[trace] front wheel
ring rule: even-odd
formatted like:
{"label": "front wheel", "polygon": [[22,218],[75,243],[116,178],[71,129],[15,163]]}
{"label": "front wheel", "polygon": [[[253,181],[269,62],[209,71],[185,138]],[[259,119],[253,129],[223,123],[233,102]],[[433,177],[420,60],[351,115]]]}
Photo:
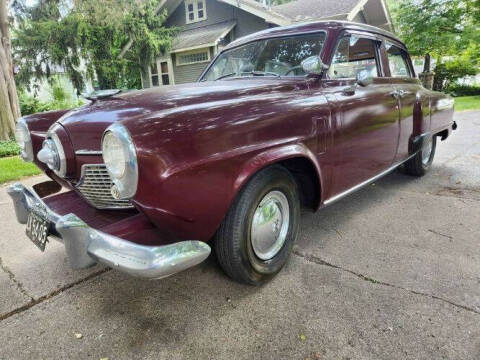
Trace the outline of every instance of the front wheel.
{"label": "front wheel", "polygon": [[417,152],[417,154],[405,163],[405,168],[407,173],[414,176],[421,176],[425,175],[430,168],[435,154],[436,146],[436,136],[432,136],[427,140],[425,142],[421,150]]}
{"label": "front wheel", "polygon": [[216,234],[215,239],[215,249],[218,260],[224,271],[234,280],[252,285],[260,285],[279,272],[286,262],[291,252],[293,244],[299,231],[300,211],[300,204],[297,185],[289,171],[279,166],[272,166],[261,171],[252,177],[238,195]]}

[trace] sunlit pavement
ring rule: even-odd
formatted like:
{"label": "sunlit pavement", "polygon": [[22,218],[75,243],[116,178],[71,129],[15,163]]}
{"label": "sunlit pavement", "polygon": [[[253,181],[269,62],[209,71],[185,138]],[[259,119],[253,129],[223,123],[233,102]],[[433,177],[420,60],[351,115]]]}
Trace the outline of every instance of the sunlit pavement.
{"label": "sunlit pavement", "polygon": [[[271,282],[260,288],[239,285],[226,278],[213,259],[185,272],[160,281],[142,281],[98,266],[82,271],[70,271],[61,244],[49,243],[43,255],[24,235],[24,227],[16,223],[12,207],[4,186],[0,188],[0,359],[38,358],[101,359],[468,359],[480,359],[480,112],[464,112],[456,115],[459,128],[448,141],[439,142],[432,171],[424,177],[417,179],[395,172],[374,184],[315,214],[303,213],[302,233],[287,267]],[[32,185],[43,177],[38,177],[24,181]]]}

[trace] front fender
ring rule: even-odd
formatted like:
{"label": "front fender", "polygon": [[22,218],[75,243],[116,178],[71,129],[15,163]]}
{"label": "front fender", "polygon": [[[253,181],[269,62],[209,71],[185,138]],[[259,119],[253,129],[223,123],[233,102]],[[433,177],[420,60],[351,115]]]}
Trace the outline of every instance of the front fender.
{"label": "front fender", "polygon": [[[255,173],[270,165],[286,160],[294,158],[305,158],[309,160],[315,169],[318,177],[318,181],[317,185],[321,192],[323,188],[321,185],[323,182],[321,169],[315,156],[309,149],[308,147],[301,143],[299,144],[290,144],[272,148],[257,154],[244,163],[239,172],[233,185],[232,191],[236,196],[240,190]],[[323,194],[320,194],[320,198],[323,198]]]}

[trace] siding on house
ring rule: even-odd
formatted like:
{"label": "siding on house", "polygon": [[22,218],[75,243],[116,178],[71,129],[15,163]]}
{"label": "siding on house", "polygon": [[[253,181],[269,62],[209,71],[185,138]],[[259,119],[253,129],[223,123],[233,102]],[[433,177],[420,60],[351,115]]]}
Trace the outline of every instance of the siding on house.
{"label": "siding on house", "polygon": [[[206,67],[210,62],[204,62],[186,65],[177,65],[176,60],[176,54],[172,52],[172,59],[174,75],[176,84],[188,83],[195,82]],[[214,53],[213,47],[209,48],[210,54],[210,58],[213,59]]]}
{"label": "siding on house", "polygon": [[[230,34],[229,41],[233,40],[246,35],[269,28],[270,24],[266,23],[264,19],[251,14],[243,10],[215,0],[206,0],[206,11],[207,19],[203,21],[186,24],[186,14],[184,2],[179,5],[169,17],[165,23],[166,27],[177,27],[181,31],[200,29],[206,26],[217,24],[222,22],[236,20],[236,25]],[[202,72],[209,63],[206,62],[184,65],[177,65],[176,59],[177,53],[171,53],[175,84],[187,83],[196,81]],[[143,87],[151,87],[151,82],[150,78],[142,77],[143,81]],[[216,49],[210,46],[210,58],[214,59]]]}
{"label": "siding on house", "polygon": [[[233,40],[237,39],[244,36],[263,30],[276,26],[266,22],[261,18],[251,14],[241,9],[236,8],[232,7],[233,11],[233,17],[237,20],[237,24],[233,31],[234,35]],[[214,1],[216,0],[209,0]]]}
{"label": "siding on house", "polygon": [[233,9],[235,8],[230,5],[213,0],[206,0],[206,13],[207,19],[202,21],[188,24],[186,24],[186,16],[185,5],[183,1],[182,2],[169,17],[165,23],[165,27],[178,27],[182,30],[190,30],[209,25],[211,25],[228,20],[233,19]]}

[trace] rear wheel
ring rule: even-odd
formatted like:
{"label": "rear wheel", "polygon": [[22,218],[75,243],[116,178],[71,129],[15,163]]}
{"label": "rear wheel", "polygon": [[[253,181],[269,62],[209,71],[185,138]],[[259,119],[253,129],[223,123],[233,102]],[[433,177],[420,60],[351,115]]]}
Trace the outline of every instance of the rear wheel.
{"label": "rear wheel", "polygon": [[414,176],[421,176],[425,175],[430,168],[435,154],[436,146],[436,136],[432,136],[427,140],[425,142],[421,150],[417,152],[417,154],[405,163],[405,168],[407,173]]}
{"label": "rear wheel", "polygon": [[215,236],[215,249],[219,263],[225,272],[232,278],[240,282],[255,285],[260,285],[279,272],[286,262],[290,254],[299,229],[300,211],[300,205],[297,185],[292,175],[285,168],[278,166],[272,166],[261,171],[252,177],[242,190],[241,190]]}

